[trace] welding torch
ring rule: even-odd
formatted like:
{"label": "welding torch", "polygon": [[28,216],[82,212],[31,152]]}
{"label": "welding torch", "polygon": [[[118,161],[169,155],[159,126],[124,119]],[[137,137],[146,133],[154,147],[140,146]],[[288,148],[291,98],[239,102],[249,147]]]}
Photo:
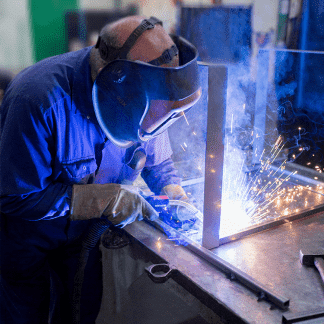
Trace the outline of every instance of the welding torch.
{"label": "welding torch", "polygon": [[201,212],[193,205],[187,202],[179,200],[170,200],[167,196],[163,195],[157,196],[153,195],[151,196],[146,196],[144,197],[159,214],[159,218],[168,225],[176,229],[182,228],[183,229],[188,229],[198,222],[203,220],[203,216]]}

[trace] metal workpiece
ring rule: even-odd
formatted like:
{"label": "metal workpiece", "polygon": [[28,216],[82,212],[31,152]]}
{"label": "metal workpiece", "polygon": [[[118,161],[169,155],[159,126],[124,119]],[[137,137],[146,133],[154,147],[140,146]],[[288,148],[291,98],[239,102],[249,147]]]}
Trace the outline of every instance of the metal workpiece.
{"label": "metal workpiece", "polygon": [[305,210],[293,213],[286,217],[278,217],[263,223],[259,225],[253,226],[248,227],[241,231],[232,235],[225,237],[219,239],[220,245],[221,245],[238,240],[247,236],[271,229],[271,228],[291,222],[299,219],[313,215],[324,211],[324,204],[320,204],[322,205],[314,206],[310,207]]}
{"label": "metal workpiece", "polygon": [[203,225],[202,246],[208,249],[219,246],[219,232],[221,217],[222,187],[224,158],[224,130],[226,102],[227,80],[227,68],[224,66],[217,66],[210,65],[208,71],[208,103],[206,151],[205,165],[204,202],[204,218]]}
{"label": "metal workpiece", "polygon": [[301,312],[294,314],[287,314],[283,315],[282,322],[284,324],[291,324],[295,323],[308,324],[322,324],[324,321],[324,308],[317,308],[319,309],[314,309],[307,311]]}
{"label": "metal workpiece", "polygon": [[300,262],[300,249],[314,250],[324,246],[324,213],[319,213],[314,215],[290,222],[263,232],[251,236],[238,241],[223,245],[213,251],[217,256],[221,257],[248,274],[271,287],[274,287],[290,299],[290,306],[288,311],[284,313],[292,315],[299,312],[309,312],[316,308],[324,307],[324,285],[316,268],[303,266]]}
{"label": "metal workpiece", "polygon": [[230,274],[227,269],[220,269],[221,264],[216,265],[200,255],[201,248],[197,247],[193,251],[191,246],[185,246],[179,245],[155,228],[145,222],[136,222],[126,227],[126,231],[137,240],[175,269],[178,277],[182,277],[183,285],[196,287],[195,294],[200,295],[201,301],[206,300],[210,308],[220,316],[224,315],[230,323],[281,323],[283,315],[292,316],[297,313],[310,311],[324,306],[324,286],[317,270],[313,267],[304,267],[299,260],[299,250],[306,246],[313,247],[324,246],[324,213],[314,215],[293,221],[221,246],[207,252],[211,259],[220,260],[245,278],[252,278],[271,293],[275,292],[274,296],[284,304],[289,298],[289,308],[285,310],[275,307],[262,299],[258,300],[256,292],[250,287],[246,287],[238,280],[229,280]]}

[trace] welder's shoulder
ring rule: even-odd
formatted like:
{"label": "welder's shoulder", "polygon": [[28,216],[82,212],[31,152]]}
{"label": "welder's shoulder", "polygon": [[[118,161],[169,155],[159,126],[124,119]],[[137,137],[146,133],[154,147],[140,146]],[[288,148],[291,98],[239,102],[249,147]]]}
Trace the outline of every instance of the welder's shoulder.
{"label": "welder's shoulder", "polygon": [[29,67],[20,72],[15,78],[6,92],[5,103],[15,102],[22,105],[16,105],[19,110],[19,107],[30,106],[36,107],[44,113],[47,109],[66,97],[70,97],[72,90],[73,79],[80,60],[84,55],[84,53],[78,53],[82,51],[68,53],[44,59]]}

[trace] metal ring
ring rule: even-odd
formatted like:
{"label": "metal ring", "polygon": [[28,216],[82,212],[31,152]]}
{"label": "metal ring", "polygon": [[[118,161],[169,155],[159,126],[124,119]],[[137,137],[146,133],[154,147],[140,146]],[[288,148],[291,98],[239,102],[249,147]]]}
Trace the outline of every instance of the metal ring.
{"label": "metal ring", "polygon": [[[156,283],[163,283],[167,281],[172,275],[172,273],[176,270],[168,264],[154,264],[146,268],[145,269],[145,270],[152,281]],[[158,272],[163,272],[159,274],[158,273]]]}

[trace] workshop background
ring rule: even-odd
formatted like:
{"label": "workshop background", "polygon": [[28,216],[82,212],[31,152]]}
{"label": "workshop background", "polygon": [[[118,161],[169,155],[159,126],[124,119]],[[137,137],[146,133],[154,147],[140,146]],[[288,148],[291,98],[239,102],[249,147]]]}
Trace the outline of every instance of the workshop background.
{"label": "workshop background", "polygon": [[[66,12],[70,10],[96,10],[101,11],[106,10],[121,14],[126,12],[143,14],[147,16],[155,16],[163,20],[165,28],[170,32],[176,29],[180,5],[197,6],[208,6],[220,4],[225,5],[253,5],[253,25],[254,41],[259,45],[270,46],[275,44],[275,35],[279,33],[281,38],[284,39],[283,22],[287,16],[287,12],[289,5],[289,0],[273,0],[269,1],[257,0],[234,0],[212,1],[205,0],[201,1],[153,0],[142,0],[138,1],[126,0],[120,1],[116,0],[112,1],[99,0],[95,1],[87,0],[59,0],[53,1],[31,0],[1,0],[0,5],[0,67],[10,69],[15,73],[28,66],[46,57],[62,53],[68,51],[66,24]],[[299,9],[302,0],[291,0],[291,5]]]}
{"label": "workshop background", "polygon": [[[13,76],[23,69],[47,57],[75,50],[94,44],[101,27],[106,23],[127,15],[138,14],[157,17],[162,20],[167,31],[184,35],[199,48],[202,60],[212,63],[201,75],[204,93],[195,114],[187,114],[191,124],[186,128],[178,126],[170,131],[176,140],[181,128],[186,135],[197,134],[203,121],[201,117],[211,108],[217,110],[226,109],[211,101],[222,100],[226,92],[232,95],[226,106],[232,123],[226,130],[232,134],[238,129],[235,118],[250,116],[256,125],[258,120],[257,111],[266,112],[268,116],[278,118],[278,131],[285,135],[288,130],[298,145],[284,152],[290,161],[312,169],[316,173],[310,172],[292,180],[303,182],[304,192],[298,193],[293,202],[287,193],[286,209],[279,204],[272,208],[293,213],[290,218],[272,216],[273,225],[267,227],[262,223],[257,232],[248,231],[219,239],[217,232],[217,244],[211,245],[211,238],[205,239],[208,244],[183,246],[145,222],[135,222],[119,234],[127,243],[124,247],[117,249],[111,237],[102,242],[104,270],[104,295],[97,323],[176,323],[280,323],[283,315],[287,314],[285,323],[296,323],[300,318],[321,317],[319,321],[306,323],[320,323],[324,315],[324,287],[317,271],[300,263],[299,250],[305,246],[323,248],[324,217],[323,190],[324,152],[324,104],[313,110],[303,111],[310,106],[298,106],[300,116],[290,123],[289,107],[285,107],[279,99],[273,102],[274,91],[272,82],[282,71],[272,54],[271,48],[283,54],[283,69],[290,64],[284,54],[286,50],[315,51],[318,55],[307,61],[298,51],[295,62],[304,62],[305,66],[291,64],[294,76],[288,75],[282,82],[288,88],[297,85],[300,96],[292,99],[304,103],[302,99],[310,92],[323,94],[324,82],[324,66],[321,51],[324,51],[324,0],[190,0],[116,0],[112,1],[96,0],[0,0],[0,74]],[[159,263],[169,263],[170,267],[166,271],[172,279],[158,286],[147,275],[147,267]],[[234,110],[231,99],[238,97],[231,86],[241,82],[240,89],[252,94],[245,103],[251,106],[241,114],[230,114]],[[248,60],[250,84],[242,78],[231,75],[233,69]],[[174,148],[175,162],[186,160],[189,149],[177,144]],[[195,185],[202,194],[200,179],[204,169],[187,180],[186,192]],[[254,152],[258,144],[245,145],[242,131],[236,139],[243,153]],[[231,23],[225,26],[231,31],[223,36],[222,24],[227,9],[231,8]],[[206,154],[206,171],[204,181],[212,187],[213,173],[207,174],[207,159],[218,155]],[[308,135],[315,126],[318,131],[317,136],[300,139],[301,127]],[[287,207],[305,203],[298,217]],[[225,74],[222,69],[213,70],[214,61],[227,64],[228,69]],[[259,58],[265,58],[266,65],[257,61],[259,50],[265,50]],[[214,138],[208,139],[202,134],[203,144],[214,142]],[[279,93],[282,85],[277,82],[275,90]],[[223,46],[215,46],[214,40],[221,41]],[[311,75],[311,82],[301,82]],[[268,112],[265,102],[274,109]],[[298,151],[306,147],[303,153],[299,158]],[[198,33],[202,25],[207,32]],[[192,165],[184,171],[194,171]],[[288,91],[282,99],[290,98]],[[211,37],[215,27],[215,39]],[[252,129],[247,122],[246,130]],[[203,232],[212,232],[206,227]],[[223,8],[215,13],[215,8]],[[238,154],[233,160],[239,160]]]}

